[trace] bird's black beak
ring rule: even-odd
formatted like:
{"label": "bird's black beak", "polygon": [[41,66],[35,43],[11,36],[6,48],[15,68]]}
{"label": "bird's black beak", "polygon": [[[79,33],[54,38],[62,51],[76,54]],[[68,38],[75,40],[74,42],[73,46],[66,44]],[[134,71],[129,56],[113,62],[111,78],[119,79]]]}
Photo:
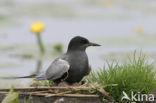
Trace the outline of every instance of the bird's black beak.
{"label": "bird's black beak", "polygon": [[94,43],[90,42],[89,45],[90,46],[101,46],[101,45]]}

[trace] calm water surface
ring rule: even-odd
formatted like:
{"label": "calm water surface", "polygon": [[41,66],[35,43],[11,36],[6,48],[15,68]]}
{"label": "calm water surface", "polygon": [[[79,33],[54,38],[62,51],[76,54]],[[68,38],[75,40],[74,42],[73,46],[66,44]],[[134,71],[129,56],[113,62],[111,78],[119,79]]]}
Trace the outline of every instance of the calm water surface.
{"label": "calm water surface", "polygon": [[[82,6],[78,6],[77,9],[73,8],[77,14],[78,13],[81,12],[79,17],[69,18],[61,18],[45,16],[34,17],[26,16],[14,16],[11,18],[19,24],[15,26],[2,26],[0,37],[1,50],[0,53],[0,76],[22,76],[29,75],[36,71],[37,60],[33,59],[23,59],[19,57],[13,56],[11,55],[35,53],[37,51],[36,40],[35,36],[30,32],[29,27],[32,22],[39,21],[43,21],[46,27],[42,34],[42,38],[46,46],[47,45],[53,45],[57,43],[62,43],[64,47],[64,52],[65,52],[69,41],[71,38],[78,35],[86,37],[91,41],[93,41],[102,45],[101,47],[91,47],[87,49],[87,53],[89,58],[90,64],[93,69],[97,69],[103,67],[106,59],[109,59],[108,56],[114,56],[110,54],[116,54],[114,57],[115,59],[120,60],[120,54],[122,57],[122,53],[132,52],[135,50],[141,50],[148,54],[154,57],[155,55],[156,47],[154,46],[156,43],[153,38],[156,38],[155,34],[156,32],[155,26],[156,22],[156,17],[155,12],[150,13],[137,8],[133,9],[126,9],[118,5],[112,8],[90,7],[89,8]],[[31,79],[22,79],[18,80],[8,80],[4,82],[4,80],[0,80],[0,87],[8,87],[14,84],[16,86],[24,86],[29,85]],[[41,71],[44,71],[56,57],[50,55],[46,57],[48,58],[42,60],[42,67]],[[138,27],[142,29],[142,35],[137,36],[136,31]],[[3,7],[0,12],[4,13],[8,10]],[[7,50],[3,48],[7,48],[14,46],[16,47],[11,49]],[[155,58],[150,58],[151,61],[154,61]],[[21,1],[16,0],[17,4]],[[152,38],[146,38],[147,36]],[[47,47],[50,49],[50,46]],[[30,1],[25,3],[29,3]]]}

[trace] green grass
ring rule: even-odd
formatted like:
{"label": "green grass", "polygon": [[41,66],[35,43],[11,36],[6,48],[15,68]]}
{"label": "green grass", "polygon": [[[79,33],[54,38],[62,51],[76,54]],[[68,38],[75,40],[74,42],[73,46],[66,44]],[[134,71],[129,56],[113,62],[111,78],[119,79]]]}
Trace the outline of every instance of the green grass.
{"label": "green grass", "polygon": [[[108,67],[105,66],[102,70],[101,68],[100,70],[95,72],[95,71],[91,73],[89,77],[87,79],[88,82],[92,84],[96,84],[94,83],[96,82],[102,85],[103,88],[108,92],[109,92],[109,95],[115,99],[113,100],[119,101],[117,102],[122,102],[124,101],[121,101],[122,93],[122,91],[125,91],[130,97],[131,92],[137,93],[139,92],[144,94],[148,94],[149,93],[153,90],[156,89],[156,74],[154,66],[154,65],[152,62],[151,64],[146,61],[146,56],[141,53],[140,54],[138,57],[135,52],[133,56],[133,57],[129,59],[129,61],[125,63],[120,65],[117,63],[107,63],[108,65]],[[117,84],[117,86],[105,86],[109,84]]]}

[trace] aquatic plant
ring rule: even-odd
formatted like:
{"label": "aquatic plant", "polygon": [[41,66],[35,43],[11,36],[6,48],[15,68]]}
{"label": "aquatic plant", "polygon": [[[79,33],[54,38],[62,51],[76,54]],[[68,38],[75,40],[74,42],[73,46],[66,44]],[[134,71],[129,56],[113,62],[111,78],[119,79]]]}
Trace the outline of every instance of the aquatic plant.
{"label": "aquatic plant", "polygon": [[61,54],[62,52],[63,54],[63,48],[62,44],[58,43],[54,45],[53,48],[55,52],[56,50],[56,52]]}
{"label": "aquatic plant", "polygon": [[41,53],[44,54],[45,53],[45,49],[43,43],[41,39],[41,35],[40,35],[42,31],[43,31],[45,27],[43,22],[36,22],[34,23],[30,26],[31,32],[35,33],[37,38],[37,42]]}
{"label": "aquatic plant", "polygon": [[2,103],[19,103],[19,93],[15,92],[14,91],[14,86],[12,86],[8,95],[3,99]]}

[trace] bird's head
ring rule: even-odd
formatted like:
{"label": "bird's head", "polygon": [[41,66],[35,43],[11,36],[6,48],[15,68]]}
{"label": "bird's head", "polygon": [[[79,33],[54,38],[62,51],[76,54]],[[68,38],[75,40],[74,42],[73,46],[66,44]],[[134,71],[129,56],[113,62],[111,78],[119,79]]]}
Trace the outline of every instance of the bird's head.
{"label": "bird's head", "polygon": [[76,50],[84,50],[84,52],[86,48],[90,46],[101,46],[99,44],[93,43],[89,41],[89,40],[85,38],[80,36],[75,36],[77,37],[72,38],[70,42],[69,43],[68,47],[68,51],[73,50],[71,51]]}

